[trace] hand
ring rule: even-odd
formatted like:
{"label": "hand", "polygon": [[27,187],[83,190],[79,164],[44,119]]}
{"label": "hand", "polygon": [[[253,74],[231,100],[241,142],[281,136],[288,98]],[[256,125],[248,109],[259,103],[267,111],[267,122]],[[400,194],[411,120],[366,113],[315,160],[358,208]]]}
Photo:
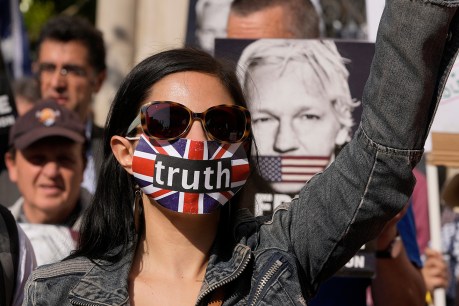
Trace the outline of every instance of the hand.
{"label": "hand", "polygon": [[428,291],[432,291],[437,288],[445,288],[448,286],[449,280],[447,265],[441,253],[430,248],[426,248],[425,253],[426,258],[422,272],[425,283]]}

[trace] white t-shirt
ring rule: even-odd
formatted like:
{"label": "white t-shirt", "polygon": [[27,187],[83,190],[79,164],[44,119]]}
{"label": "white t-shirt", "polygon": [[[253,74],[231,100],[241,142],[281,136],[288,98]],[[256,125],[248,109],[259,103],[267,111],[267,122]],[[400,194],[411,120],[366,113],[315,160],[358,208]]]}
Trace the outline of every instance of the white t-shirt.
{"label": "white t-shirt", "polygon": [[33,270],[36,266],[36,261],[34,251],[32,246],[28,238],[24,232],[18,224],[17,226],[18,230],[19,244],[19,254],[18,267],[16,281],[15,290],[11,306],[18,306],[22,305],[23,300],[24,296],[24,290],[25,284],[29,276]]}
{"label": "white t-shirt", "polygon": [[77,243],[77,235],[69,227],[60,225],[42,224],[19,223],[22,229],[27,236],[32,246],[35,253],[36,262],[37,266],[53,263],[60,261],[71,254],[72,251],[76,249]]}

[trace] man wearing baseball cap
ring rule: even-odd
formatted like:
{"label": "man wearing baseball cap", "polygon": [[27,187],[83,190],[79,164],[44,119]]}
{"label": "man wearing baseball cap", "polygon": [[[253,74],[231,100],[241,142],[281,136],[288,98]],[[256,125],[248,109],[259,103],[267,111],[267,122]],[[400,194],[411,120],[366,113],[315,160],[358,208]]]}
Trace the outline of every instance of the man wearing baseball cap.
{"label": "man wearing baseball cap", "polygon": [[[76,113],[52,101],[47,101],[39,103],[18,119],[10,130],[9,141],[10,150],[4,155],[10,180],[17,184],[19,190],[22,195],[10,209],[16,220],[21,224],[27,223],[36,224],[49,224],[58,225],[78,231],[80,217],[90,201],[91,196],[88,191],[81,187],[85,165],[85,148],[86,144],[85,127]],[[38,262],[40,253],[36,251]]]}

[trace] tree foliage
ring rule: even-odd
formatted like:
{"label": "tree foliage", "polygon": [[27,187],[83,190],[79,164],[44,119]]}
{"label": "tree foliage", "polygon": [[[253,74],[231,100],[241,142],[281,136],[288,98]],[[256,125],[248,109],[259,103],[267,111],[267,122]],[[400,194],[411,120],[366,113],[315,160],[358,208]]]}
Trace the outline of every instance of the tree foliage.
{"label": "tree foliage", "polygon": [[51,18],[56,15],[62,14],[71,15],[77,15],[85,17],[94,24],[96,12],[96,0],[21,0],[20,6],[23,13],[25,24],[28,34],[32,52],[34,52],[39,33],[43,25]]}

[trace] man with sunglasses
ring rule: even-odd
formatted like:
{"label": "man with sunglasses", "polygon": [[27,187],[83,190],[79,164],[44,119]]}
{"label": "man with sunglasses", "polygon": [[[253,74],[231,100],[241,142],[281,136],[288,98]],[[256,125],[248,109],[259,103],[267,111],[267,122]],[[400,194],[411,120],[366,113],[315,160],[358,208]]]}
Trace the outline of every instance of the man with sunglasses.
{"label": "man with sunglasses", "polygon": [[74,16],[58,16],[48,22],[43,28],[40,35],[38,45],[38,58],[34,64],[34,68],[39,80],[41,95],[43,99],[52,99],[69,109],[75,111],[86,126],[86,136],[90,141],[86,154],[88,159],[84,177],[83,186],[91,192],[95,190],[98,170],[102,157],[99,149],[101,141],[103,130],[93,123],[92,104],[94,95],[99,91],[106,77],[105,48],[102,33],[93,27],[87,20]]}

